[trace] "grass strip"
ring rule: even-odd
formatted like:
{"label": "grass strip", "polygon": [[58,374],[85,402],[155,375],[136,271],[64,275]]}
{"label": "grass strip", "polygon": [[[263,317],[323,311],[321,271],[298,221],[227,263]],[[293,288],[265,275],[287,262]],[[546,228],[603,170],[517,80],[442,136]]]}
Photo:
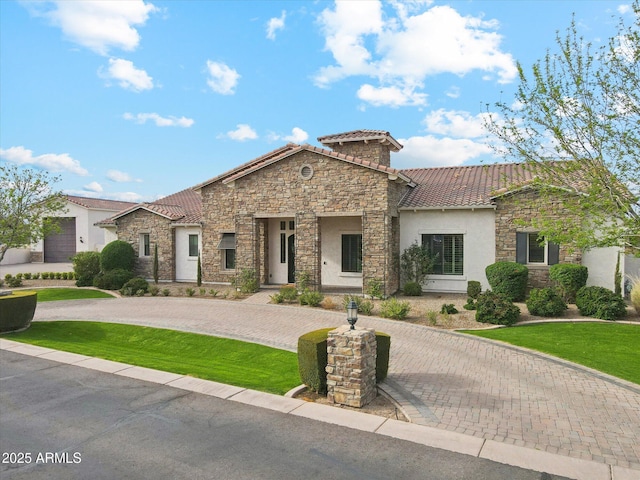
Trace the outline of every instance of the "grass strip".
{"label": "grass strip", "polygon": [[634,325],[614,323],[563,322],[559,323],[536,324],[482,331],[462,331],[468,334],[501,341],[549,354],[575,363],[580,364],[640,385],[640,325]]}
{"label": "grass strip", "polygon": [[114,298],[114,296],[108,293],[101,291],[92,289],[72,288],[46,288],[44,289],[39,289],[35,290],[37,293],[38,302],[43,302],[67,300],[87,299],[94,298]]}
{"label": "grass strip", "polygon": [[178,331],[112,323],[73,321],[57,321],[53,322],[34,322],[27,331],[3,336],[8,339],[31,344],[184,375],[281,395],[300,384],[296,353],[247,342]]}

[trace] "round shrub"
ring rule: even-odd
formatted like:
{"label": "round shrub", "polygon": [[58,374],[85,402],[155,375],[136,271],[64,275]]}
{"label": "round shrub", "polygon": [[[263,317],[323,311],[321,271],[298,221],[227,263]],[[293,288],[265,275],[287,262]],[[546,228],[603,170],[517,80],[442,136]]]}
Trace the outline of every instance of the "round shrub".
{"label": "round shrub", "polygon": [[479,281],[469,280],[467,286],[467,296],[471,299],[475,300],[481,292],[481,284]]}
{"label": "round shrub", "polygon": [[392,297],[387,300],[383,301],[380,306],[380,316],[385,318],[389,318],[399,320],[404,320],[407,316],[411,309],[411,306],[409,302],[401,301],[394,297]]}
{"label": "round shrub", "polygon": [[406,282],[403,288],[403,293],[407,296],[421,296],[422,294],[422,289],[421,285],[417,282]]}
{"label": "round shrub", "polygon": [[139,291],[142,291],[142,295],[148,292],[149,285],[146,279],[139,277],[135,277],[126,282],[120,290],[123,295],[138,295]]}
{"label": "round shrub", "polygon": [[605,288],[597,286],[585,286],[578,291],[576,297],[576,305],[582,315],[593,317],[605,320],[615,320],[626,316],[626,306],[622,297]]}
{"label": "round shrub", "polygon": [[575,302],[576,295],[579,289],[585,286],[588,278],[588,270],[585,266],[574,264],[558,264],[550,266],[549,270],[550,279],[557,283],[562,295],[566,301],[571,303]]}
{"label": "round shrub", "polygon": [[504,294],[510,301],[524,301],[528,278],[528,268],[524,265],[514,262],[509,262],[503,261],[497,262],[486,267],[485,272],[489,283],[494,293]]}
{"label": "round shrub", "polygon": [[76,278],[76,286],[91,286],[95,277],[100,271],[100,252],[91,252],[87,251],[78,253],[72,257],[73,268]]}
{"label": "round shrub", "polygon": [[100,272],[94,279],[94,286],[100,289],[109,290],[119,290],[123,287],[125,283],[132,279],[134,275],[131,271],[122,269],[115,269],[104,272]]}
{"label": "round shrub", "polygon": [[511,301],[506,295],[488,290],[478,296],[476,315],[476,321],[483,323],[488,323],[502,325],[512,325],[517,322],[520,314],[520,309],[515,305]]}
{"label": "round shrub", "polygon": [[562,316],[567,307],[567,305],[561,296],[557,293],[555,289],[549,288],[544,288],[540,289],[532,289],[526,302],[527,308],[532,315],[547,317],[553,317]]}
{"label": "round shrub", "polygon": [[115,240],[106,245],[100,254],[100,266],[102,271],[105,272],[112,270],[120,269],[129,271],[133,271],[135,263],[136,254],[133,248],[129,243],[119,240]]}

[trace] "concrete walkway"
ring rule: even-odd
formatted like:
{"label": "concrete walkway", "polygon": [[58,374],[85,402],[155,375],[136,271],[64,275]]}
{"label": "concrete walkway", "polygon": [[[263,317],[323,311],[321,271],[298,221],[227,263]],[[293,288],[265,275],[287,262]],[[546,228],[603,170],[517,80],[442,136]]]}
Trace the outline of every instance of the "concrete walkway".
{"label": "concrete walkway", "polygon": [[[616,479],[640,479],[640,386],[547,356],[477,338],[397,321],[361,316],[357,326],[373,328],[390,334],[392,339],[390,369],[385,388],[404,409],[413,423],[488,441],[505,449],[520,447],[570,459],[578,459],[612,467]],[[43,303],[38,306],[35,320],[77,319],[82,320],[111,321],[211,334],[255,342],[295,351],[298,337],[311,330],[345,323],[344,314],[316,309],[262,304],[264,299],[257,295],[252,303],[210,299],[152,297]],[[536,469],[544,470],[545,464]]]}

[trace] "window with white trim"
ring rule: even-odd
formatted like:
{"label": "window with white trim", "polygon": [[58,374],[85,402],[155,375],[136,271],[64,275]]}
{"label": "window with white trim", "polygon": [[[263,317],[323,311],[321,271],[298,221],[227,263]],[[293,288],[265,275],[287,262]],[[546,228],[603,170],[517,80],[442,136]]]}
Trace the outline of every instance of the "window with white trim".
{"label": "window with white trim", "polygon": [[139,256],[142,257],[146,257],[150,256],[150,234],[146,233],[144,234],[140,234],[139,245]]}
{"label": "window with white trim", "polygon": [[197,257],[199,254],[199,248],[198,235],[196,234],[191,234],[188,236],[189,252],[189,257]]}
{"label": "window with white trim", "polygon": [[516,232],[516,261],[521,264],[538,265],[551,265],[559,263],[559,246],[553,242],[549,242],[540,238],[539,232]]}
{"label": "window with white trim", "polygon": [[430,273],[442,275],[463,275],[464,271],[464,234],[422,234],[422,244],[426,247],[430,254],[434,259],[434,266]]}

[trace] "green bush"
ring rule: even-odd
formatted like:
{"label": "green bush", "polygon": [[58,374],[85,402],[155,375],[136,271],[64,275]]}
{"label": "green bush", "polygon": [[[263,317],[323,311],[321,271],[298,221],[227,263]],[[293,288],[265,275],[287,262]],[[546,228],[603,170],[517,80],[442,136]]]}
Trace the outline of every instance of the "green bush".
{"label": "green bush", "polygon": [[44,272],[41,274],[41,278],[44,280],[49,279],[49,272]]}
{"label": "green bush", "polygon": [[558,264],[550,266],[549,273],[550,279],[556,282],[561,291],[561,294],[567,303],[574,303],[575,301],[578,290],[586,285],[588,274],[588,270],[585,266],[574,264]]}
{"label": "green bush", "polygon": [[107,272],[113,270],[120,270],[133,271],[135,264],[136,255],[132,246],[127,242],[119,240],[115,240],[106,245],[100,254],[100,267],[102,272]]}
{"label": "green bush", "polygon": [[389,334],[375,331],[377,348],[376,346],[377,353],[376,360],[376,382],[379,383],[386,379],[388,373],[391,339]]}
{"label": "green bush", "polygon": [[526,302],[527,310],[528,308],[530,314],[545,317],[553,317],[562,316],[567,307],[567,305],[561,296],[552,288],[543,288],[541,289],[532,289]]}
{"label": "green bush", "polygon": [[187,296],[192,297],[195,293],[195,289],[190,287],[188,288],[186,288],[186,292]]}
{"label": "green bush", "polygon": [[408,282],[404,284],[403,289],[403,293],[407,296],[421,296],[422,294],[422,288],[420,284],[416,282]]}
{"label": "green bush", "polygon": [[333,327],[318,330],[307,333],[299,337],[298,342],[298,360],[299,372],[302,383],[306,385],[309,389],[320,394],[326,394],[327,390],[326,376],[327,356],[327,344],[328,332],[334,329]]}
{"label": "green bush", "polygon": [[0,333],[13,332],[21,331],[27,329],[30,325],[36,309],[37,303],[37,293],[34,291],[21,291],[6,295],[0,296]]}
{"label": "green bush", "polygon": [[300,305],[308,305],[312,307],[317,307],[322,301],[325,297],[320,292],[309,290],[305,290],[299,297]]}
{"label": "green bush", "polygon": [[464,305],[463,306],[464,309],[469,310],[476,310],[477,306],[477,304],[474,298],[469,297],[467,300],[467,303]]}
{"label": "green bush", "polygon": [[17,288],[22,286],[22,277],[17,275],[14,278],[12,275],[8,274],[5,276],[5,280],[9,288]]}
{"label": "green bush", "polygon": [[139,277],[135,277],[130,280],[126,282],[123,286],[120,291],[121,294],[131,296],[135,293],[137,295],[139,290],[143,290],[143,295],[149,291],[149,285],[146,279]]}
{"label": "green bush", "polygon": [[159,287],[155,285],[149,287],[149,293],[154,297],[158,295],[160,291]]}
{"label": "green bush", "polygon": [[350,302],[350,301],[354,301],[356,304],[358,308],[358,312],[361,312],[361,306],[363,302],[363,298],[357,295],[348,294],[343,296],[343,309],[345,312],[347,308]]}
{"label": "green bush", "polygon": [[26,280],[30,280],[32,278],[32,274],[27,272],[27,274],[26,272],[23,276],[23,278]]}
{"label": "green bush", "polygon": [[494,293],[504,294],[510,301],[521,301],[525,299],[526,290],[528,278],[528,268],[521,264],[514,262],[497,262],[486,267],[485,272],[489,283]]}
{"label": "green bush", "polygon": [[440,313],[443,314],[456,314],[459,312],[458,311],[454,305],[455,304],[443,304]]}
{"label": "green bush", "polygon": [[383,282],[379,279],[371,279],[368,281],[366,293],[373,298],[378,298],[382,299],[384,296],[383,286]]}
{"label": "green bush", "polygon": [[296,302],[298,298],[298,294],[297,290],[295,286],[290,286],[286,285],[279,289],[279,293],[281,296],[283,301],[290,302]]}
{"label": "green bush", "polygon": [[382,302],[380,306],[380,315],[385,318],[389,318],[398,320],[402,320],[406,318],[411,309],[410,303],[405,301],[399,301],[397,298],[393,297],[389,299]]}
{"label": "green bush", "polygon": [[576,297],[576,305],[582,315],[593,317],[605,320],[615,320],[626,316],[626,306],[624,301],[621,296],[617,295],[612,291],[602,287],[594,286],[585,286],[578,291]]}
{"label": "green bush", "polygon": [[236,277],[232,283],[235,288],[239,289],[240,293],[249,294],[256,293],[259,289],[259,285],[255,270],[251,269],[243,269],[238,277]]}
{"label": "green bush", "polygon": [[475,300],[481,292],[481,284],[479,281],[469,280],[467,286],[467,294],[469,298]]}
{"label": "green bush", "polygon": [[94,286],[100,289],[109,290],[119,290],[123,287],[125,283],[133,278],[134,274],[130,271],[122,269],[117,269],[99,273],[94,279]]}
{"label": "green bush", "polygon": [[166,297],[171,295],[171,290],[167,288],[164,288],[162,291],[162,295]]}
{"label": "green bush", "polygon": [[503,294],[494,292],[489,290],[479,295],[477,304],[476,317],[476,322],[504,325],[512,325],[517,322],[520,314],[520,309],[511,302],[510,298]]}
{"label": "green bush", "polygon": [[364,315],[368,315],[369,317],[372,313],[374,308],[374,304],[371,300],[363,299],[359,305],[358,311],[360,312]]}

